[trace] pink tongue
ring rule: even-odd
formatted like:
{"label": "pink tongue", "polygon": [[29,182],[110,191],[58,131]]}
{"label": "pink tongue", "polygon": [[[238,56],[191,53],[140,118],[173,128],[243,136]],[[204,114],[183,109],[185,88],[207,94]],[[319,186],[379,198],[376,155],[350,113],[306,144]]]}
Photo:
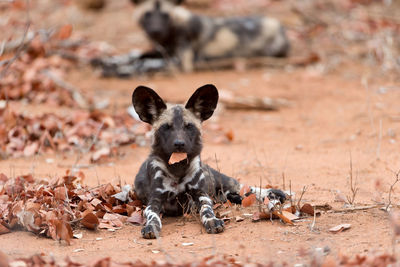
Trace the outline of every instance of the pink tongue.
{"label": "pink tongue", "polygon": [[175,153],[172,153],[169,159],[169,165],[170,165],[180,162],[184,160],[187,160],[187,153],[173,152]]}

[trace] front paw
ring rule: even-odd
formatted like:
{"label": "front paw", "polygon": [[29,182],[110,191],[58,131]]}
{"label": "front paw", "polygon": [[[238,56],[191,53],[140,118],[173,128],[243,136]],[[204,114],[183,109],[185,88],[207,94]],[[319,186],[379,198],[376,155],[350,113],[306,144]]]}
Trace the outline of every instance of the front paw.
{"label": "front paw", "polygon": [[149,225],[144,226],[141,231],[143,238],[148,239],[154,239],[158,237],[160,232],[160,228],[157,226],[153,224],[149,224]]}
{"label": "front paw", "polygon": [[216,234],[224,231],[224,222],[221,220],[217,218],[209,218],[204,222],[204,226],[208,234]]}

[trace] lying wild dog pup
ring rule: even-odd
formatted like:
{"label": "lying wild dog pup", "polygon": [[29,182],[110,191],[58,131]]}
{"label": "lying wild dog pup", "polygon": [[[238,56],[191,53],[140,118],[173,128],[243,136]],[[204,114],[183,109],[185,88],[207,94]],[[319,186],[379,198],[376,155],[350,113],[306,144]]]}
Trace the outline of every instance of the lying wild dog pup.
{"label": "lying wild dog pup", "polygon": [[183,0],[131,0],[136,6],[134,15],[150,40],[154,43],[158,52],[148,53],[148,55],[163,57],[167,56],[172,59],[177,58],[184,71],[193,71],[194,63],[200,61],[232,57],[253,57],[262,56],[283,57],[287,55],[290,47],[284,28],[278,20],[263,16],[259,16],[216,18],[194,14],[179,5]]}
{"label": "lying wild dog pup", "polygon": [[[160,217],[160,213],[168,215],[179,215],[189,211],[193,205],[199,210],[202,223],[208,233],[218,233],[223,231],[224,227],[223,221],[215,217],[213,210],[213,200],[222,201],[229,200],[233,203],[241,204],[242,199],[239,193],[241,186],[238,181],[223,174],[202,163],[200,157],[202,148],[201,123],[211,117],[217,105],[218,99],[218,92],[215,86],[209,84],[198,88],[185,105],[175,105],[165,104],[158,94],[150,88],[140,86],[135,89],[132,96],[132,103],[141,120],[153,125],[153,137],[150,155],[140,168],[135,180],[135,191],[139,199],[147,206],[143,213],[147,221],[142,230],[143,238],[156,238],[162,226]],[[286,197],[282,191],[274,189],[252,189],[260,200],[266,197],[283,203]]]}

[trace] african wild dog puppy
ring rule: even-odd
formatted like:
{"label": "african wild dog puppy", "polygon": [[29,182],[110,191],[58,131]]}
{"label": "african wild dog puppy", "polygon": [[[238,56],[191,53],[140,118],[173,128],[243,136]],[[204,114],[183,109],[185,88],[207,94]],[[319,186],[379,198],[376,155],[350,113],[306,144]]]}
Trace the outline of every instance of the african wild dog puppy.
{"label": "african wild dog puppy", "polygon": [[[147,222],[141,231],[144,238],[156,238],[162,226],[160,217],[160,213],[168,215],[180,215],[194,207],[200,212],[201,221],[208,233],[218,233],[223,231],[224,227],[223,221],[215,217],[213,210],[213,200],[224,201],[228,199],[234,203],[241,204],[242,199],[239,193],[241,186],[238,181],[225,175],[202,163],[200,157],[202,145],[201,123],[211,117],[217,105],[218,97],[218,92],[215,86],[209,84],[198,88],[185,105],[178,105],[165,104],[158,94],[150,88],[140,86],[135,89],[132,96],[132,103],[141,120],[153,125],[153,138],[150,156],[142,165],[135,179],[135,191],[139,199],[147,206],[144,212]],[[253,189],[261,199],[265,197],[283,202],[286,196],[282,191],[273,189],[264,189],[260,191]],[[171,162],[171,158],[178,153],[185,156],[176,162]]]}
{"label": "african wild dog puppy", "polygon": [[219,58],[236,57],[251,57],[262,56],[283,57],[288,54],[290,45],[284,29],[280,22],[275,19],[263,16],[232,17],[226,18],[215,18],[194,14],[188,10],[179,5],[183,0],[130,0],[134,3],[137,4],[134,15],[136,19],[144,30],[149,38],[158,48],[163,50],[160,56],[168,55],[172,59],[177,58],[181,65],[183,71],[192,71],[196,61],[210,60]]}

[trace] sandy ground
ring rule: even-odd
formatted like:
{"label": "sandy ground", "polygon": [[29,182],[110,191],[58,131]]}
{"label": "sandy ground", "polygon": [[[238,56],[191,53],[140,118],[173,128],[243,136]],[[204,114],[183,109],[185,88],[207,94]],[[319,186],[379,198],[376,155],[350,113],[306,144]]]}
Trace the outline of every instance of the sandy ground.
{"label": "sandy ground", "polygon": [[[337,200],[352,195],[349,182],[350,156],[357,189],[354,206],[388,203],[389,186],[396,180],[393,172],[400,168],[400,108],[398,104],[400,84],[398,77],[383,74],[360,65],[345,65],[322,74],[316,66],[289,70],[265,69],[238,71],[216,71],[149,78],[133,78],[124,80],[99,78],[89,69],[80,66],[70,71],[66,80],[80,88],[89,95],[109,99],[113,108],[124,109],[129,106],[131,93],[137,85],[142,84],[152,87],[163,97],[171,101],[184,102],[198,86],[211,82],[221,89],[231,91],[238,95],[281,97],[289,99],[292,105],[275,112],[219,109],[215,118],[224,131],[232,131],[235,137],[231,143],[219,143],[206,133],[202,160],[249,185],[270,184],[289,190],[289,184],[298,197],[303,187],[308,187],[302,201],[314,204],[328,203],[336,208],[342,208],[344,203]],[[237,259],[265,263],[270,262],[307,263],[309,259],[305,252],[318,253],[325,252],[335,257],[340,253],[350,255],[392,251],[392,233],[388,213],[377,208],[363,211],[340,213],[324,213],[316,219],[315,225],[311,230],[312,218],[296,222],[294,226],[287,226],[277,221],[265,221],[254,223],[248,218],[241,222],[232,221],[226,225],[225,233],[211,236],[203,231],[196,217],[188,218],[163,218],[164,225],[160,240],[144,240],[140,234],[140,227],[126,224],[122,229],[115,232],[82,230],[83,238],[73,242],[70,246],[26,232],[20,231],[0,236],[0,249],[13,258],[44,252],[61,259],[68,255],[80,262],[106,256],[122,261],[139,259],[148,262],[155,260],[191,261],[214,253],[231,255]],[[121,149],[125,155],[105,165],[97,165],[83,170],[87,176],[86,183],[91,186],[109,182],[133,183],[135,175],[149,151],[149,147],[137,148],[126,147]],[[11,159],[0,161],[0,171],[10,176],[34,172],[35,177],[64,174],[77,157],[72,154],[51,154],[28,158]],[[342,223],[351,223],[351,229],[337,234],[329,233],[329,228]],[[49,108],[41,106],[14,104],[22,110],[40,112]],[[254,208],[232,208],[232,215],[237,216],[252,212]],[[391,201],[397,205],[400,196],[396,188]],[[109,26],[101,24],[107,37],[113,34]],[[127,28],[127,22],[123,22],[115,35]],[[54,159],[54,163],[45,163],[48,158]],[[68,109],[52,110],[63,113]],[[88,158],[84,158],[81,163],[88,163]],[[194,243],[184,247],[183,243]],[[108,12],[114,12],[111,7]]]}

